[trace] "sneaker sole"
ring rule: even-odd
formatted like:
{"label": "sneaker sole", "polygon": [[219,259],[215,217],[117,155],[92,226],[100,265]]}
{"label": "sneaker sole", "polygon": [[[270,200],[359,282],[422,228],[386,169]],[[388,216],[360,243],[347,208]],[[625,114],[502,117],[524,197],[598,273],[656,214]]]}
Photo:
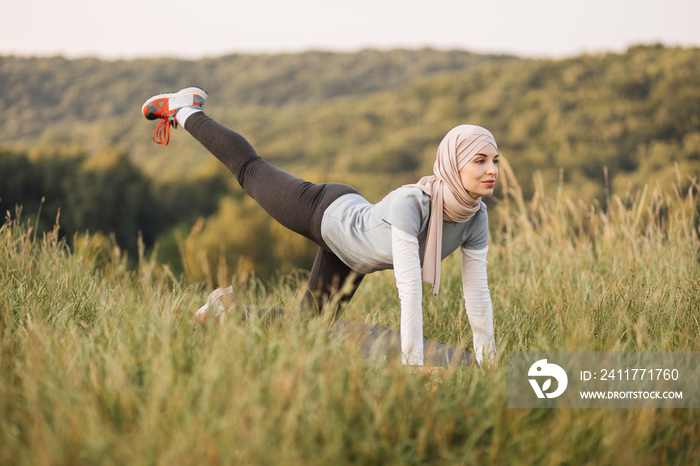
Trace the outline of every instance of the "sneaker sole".
{"label": "sneaker sole", "polygon": [[197,94],[201,96],[206,100],[208,95],[204,90],[198,87],[189,87],[179,91],[175,93],[165,93],[153,96],[150,98],[142,105],[141,114],[145,116],[144,110],[154,101],[160,99],[167,98],[171,98],[192,93],[193,94]]}

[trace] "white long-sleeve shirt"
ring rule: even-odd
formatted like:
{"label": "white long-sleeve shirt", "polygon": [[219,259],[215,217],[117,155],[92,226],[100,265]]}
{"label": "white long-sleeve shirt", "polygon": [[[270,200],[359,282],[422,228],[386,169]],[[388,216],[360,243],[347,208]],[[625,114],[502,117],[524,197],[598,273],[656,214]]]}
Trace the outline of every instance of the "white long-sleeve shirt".
{"label": "white long-sleeve shirt", "polygon": [[[421,273],[418,240],[396,227],[392,227],[392,241],[394,270],[401,306],[401,340],[402,362],[406,365],[424,365]],[[475,357],[480,364],[486,354],[492,361],[495,354],[495,344],[493,326],[493,315],[486,270],[487,263],[486,258],[488,249],[472,250],[462,247],[462,278],[465,307],[472,328]]]}
{"label": "white long-sleeve shirt", "polygon": [[[329,206],[324,214],[322,222],[322,235],[327,244],[344,263],[357,272],[365,274],[384,269],[394,269],[401,306],[401,340],[404,365],[423,365],[423,333],[421,268],[430,213],[430,197],[417,187],[402,187],[390,193],[378,204],[371,204],[360,195],[354,194],[342,196]],[[492,308],[486,274],[486,258],[488,235],[488,222],[486,207],[482,202],[481,209],[468,221],[463,223],[443,222],[442,255],[443,259],[458,248],[462,251],[462,271],[464,300],[473,334],[476,359],[480,362],[485,354],[495,355],[493,332]]]}

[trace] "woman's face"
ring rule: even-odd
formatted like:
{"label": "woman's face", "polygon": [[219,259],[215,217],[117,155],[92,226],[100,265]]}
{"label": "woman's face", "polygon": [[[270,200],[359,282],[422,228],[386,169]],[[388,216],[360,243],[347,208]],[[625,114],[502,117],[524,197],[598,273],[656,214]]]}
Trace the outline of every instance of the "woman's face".
{"label": "woman's face", "polygon": [[495,183],[498,173],[498,153],[495,147],[489,144],[485,147],[466,164],[459,172],[462,184],[465,190],[475,199],[481,196],[489,196],[493,194]]}

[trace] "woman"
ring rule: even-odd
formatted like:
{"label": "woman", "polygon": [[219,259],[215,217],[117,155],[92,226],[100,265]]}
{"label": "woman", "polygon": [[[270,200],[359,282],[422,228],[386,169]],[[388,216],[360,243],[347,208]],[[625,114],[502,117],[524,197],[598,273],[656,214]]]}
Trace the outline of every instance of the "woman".
{"label": "woman", "polygon": [[190,87],[175,93],[162,94],[149,98],[142,107],[142,114],[149,120],[160,120],[152,139],[157,143],[168,145],[170,127],[182,126],[230,170],[245,191],[282,225],[314,241],[319,247],[302,301],[302,308],[319,313],[332,302],[339,305],[332,310],[338,315],[342,304],[350,299],[366,274],[393,267],[401,305],[401,344],[402,360],[405,365],[423,366],[422,280],[432,283],[434,295],[439,292],[441,260],[461,247],[464,300],[474,338],[474,349],[477,362],[495,357],[491,300],[487,284],[486,265],[488,226],[486,208],[480,197],[492,195],[497,174],[498,148],[490,132],[478,126],[461,125],[448,132],[438,148],[433,175],[393,191],[377,204],[370,204],[353,187],[336,183],[313,184],[295,177],[274,167],[261,158],[242,136],[207,117],[201,110],[208,94],[200,88]]}

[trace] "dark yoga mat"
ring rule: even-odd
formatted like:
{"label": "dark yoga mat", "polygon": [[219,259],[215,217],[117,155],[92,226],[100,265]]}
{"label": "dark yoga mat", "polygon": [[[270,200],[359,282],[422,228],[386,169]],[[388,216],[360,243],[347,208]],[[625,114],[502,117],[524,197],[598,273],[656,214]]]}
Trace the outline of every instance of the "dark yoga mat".
{"label": "dark yoga mat", "polygon": [[[361,346],[364,355],[369,359],[377,359],[401,361],[400,332],[385,327],[353,321],[337,320],[331,328],[331,334],[343,340],[348,344]],[[431,340],[424,339],[424,366],[447,367],[454,365],[463,364],[471,365],[475,362],[472,354],[451,346]],[[261,317],[265,315],[274,316],[283,315],[285,311],[281,308],[276,308],[253,306],[246,306],[243,315],[243,321],[252,314]]]}
{"label": "dark yoga mat", "polygon": [[[371,359],[401,360],[400,339],[400,332],[385,327],[353,321],[338,320],[331,329],[332,334],[351,344],[361,345],[364,355]],[[472,354],[451,346],[424,338],[424,350],[425,366],[431,366],[446,367],[459,364],[470,364],[474,362]]]}

